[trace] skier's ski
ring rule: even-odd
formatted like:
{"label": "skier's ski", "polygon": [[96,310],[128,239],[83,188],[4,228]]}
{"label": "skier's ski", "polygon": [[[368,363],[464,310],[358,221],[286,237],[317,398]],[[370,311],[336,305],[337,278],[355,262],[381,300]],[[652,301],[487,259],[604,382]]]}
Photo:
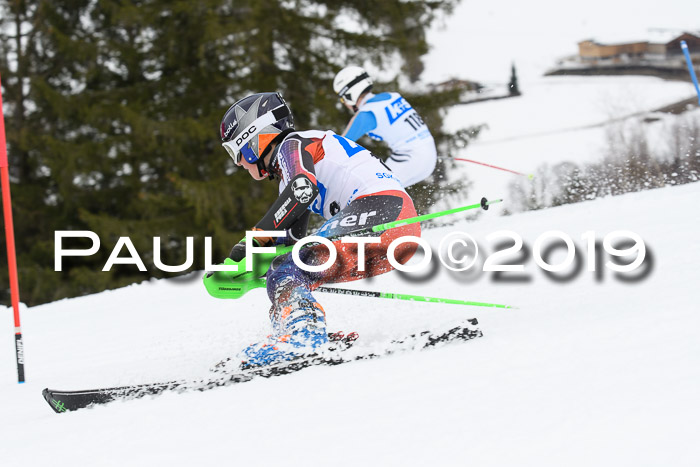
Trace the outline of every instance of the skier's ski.
{"label": "skier's ski", "polygon": [[477,319],[471,319],[463,324],[452,328],[444,332],[434,332],[426,331],[408,336],[402,339],[391,341],[383,351],[351,352],[335,349],[330,349],[293,360],[263,367],[251,368],[197,381],[185,380],[89,390],[67,391],[44,389],[42,394],[53,410],[58,413],[80,409],[117,400],[124,400],[138,398],[148,395],[156,395],[168,391],[182,392],[187,391],[203,391],[214,388],[248,381],[257,377],[267,378],[292,373],[311,366],[329,365],[337,365],[354,361],[377,358],[403,352],[428,348],[455,341],[464,341],[483,336],[482,332],[474,326],[478,324]]}

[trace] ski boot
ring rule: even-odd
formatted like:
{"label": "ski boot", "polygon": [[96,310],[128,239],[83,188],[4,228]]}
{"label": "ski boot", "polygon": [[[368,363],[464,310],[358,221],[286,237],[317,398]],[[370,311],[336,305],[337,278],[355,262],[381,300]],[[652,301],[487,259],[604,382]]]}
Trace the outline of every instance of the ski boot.
{"label": "ski boot", "polygon": [[325,313],[319,304],[305,298],[301,298],[290,305],[279,307],[274,304],[270,311],[270,315],[273,326],[274,333],[261,342],[253,344],[244,349],[241,354],[242,361],[240,369],[265,366],[285,361],[290,361],[309,354],[319,352],[329,341],[326,328]]}

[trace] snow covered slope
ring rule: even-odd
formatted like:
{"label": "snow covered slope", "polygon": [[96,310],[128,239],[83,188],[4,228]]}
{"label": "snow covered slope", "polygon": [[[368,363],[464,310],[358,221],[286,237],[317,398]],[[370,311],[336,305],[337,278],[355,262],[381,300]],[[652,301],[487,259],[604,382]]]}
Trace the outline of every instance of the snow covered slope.
{"label": "snow covered slope", "polygon": [[460,2],[453,12],[443,23],[432,28],[427,38],[432,48],[425,61],[426,69],[423,78],[430,82],[437,82],[457,76],[487,82],[507,82],[511,64],[515,63],[520,77],[527,80],[541,75],[543,71],[554,66],[556,59],[576,54],[578,41],[593,39],[606,43],[658,40],[652,37],[652,33],[661,31],[668,34],[697,30],[700,6],[696,0],[667,0],[662,8],[653,0],[588,0],[578,8],[568,3],[554,0],[531,0],[527,2],[515,2],[508,0],[493,0],[488,2]]}
{"label": "snow covered slope", "polygon": [[[541,77],[522,84],[523,95],[513,98],[452,107],[446,119],[447,127],[451,130],[482,124],[488,125],[466,148],[450,156],[465,158],[505,168],[526,174],[535,174],[542,164],[553,166],[563,162],[570,162],[582,166],[600,161],[609,152],[606,133],[620,131],[624,125],[638,125],[650,141],[650,150],[658,157],[667,152],[673,123],[688,118],[700,119],[700,112],[696,110],[684,115],[654,115],[661,120],[651,123],[642,123],[641,117],[660,107],[691,97],[694,92],[692,83],[666,81],[651,77],[622,76],[618,77]],[[470,194],[492,198],[509,195],[508,185],[520,176],[469,162],[458,162],[457,172],[450,175],[455,178],[466,177],[472,182]]]}
{"label": "snow covered slope", "polygon": [[[607,150],[606,133],[627,117],[696,96],[691,82],[674,82],[651,77],[626,76],[572,77],[543,77],[545,72],[555,66],[557,59],[578,53],[577,42],[588,39],[616,42],[648,40],[655,27],[669,34],[696,29],[700,3],[693,0],[670,0],[664,9],[657,8],[650,2],[612,2],[605,0],[588,0],[584,7],[572,9],[571,4],[549,0],[537,0],[519,3],[496,0],[487,2],[461,2],[441,26],[433,27],[427,37],[432,49],[426,57],[422,81],[435,83],[454,78],[476,80],[504,90],[511,74],[511,64],[515,64],[522,97],[451,107],[446,118],[446,127],[451,130],[482,124],[489,125],[467,148],[455,154],[441,154],[447,157],[461,157],[533,175],[540,165],[572,162],[580,165],[599,161]],[[453,179],[465,177],[472,182],[470,197],[500,197],[508,195],[508,185],[518,176],[468,162],[460,162]],[[668,142],[665,133],[674,121],[672,117],[660,122],[642,125],[655,153],[664,153]]]}
{"label": "snow covered slope", "polygon": [[16,385],[10,310],[3,310],[0,331],[0,457],[3,465],[102,466],[223,465],[636,465],[700,465],[700,403],[700,354],[698,292],[700,183],[504,217],[486,211],[479,220],[423,233],[435,247],[448,232],[467,231],[487,248],[486,234],[503,229],[516,230],[530,247],[545,230],[564,230],[582,247],[581,233],[594,229],[600,239],[612,230],[628,229],[641,235],[654,257],[654,267],[648,279],[634,284],[621,282],[606,270],[600,283],[584,268],[572,282],[556,283],[537,270],[531,258],[525,263],[529,283],[497,283],[484,274],[470,282],[439,267],[432,278],[410,283],[395,273],[352,285],[358,288],[517,304],[518,310],[497,310],[318,294],[332,329],[355,330],[362,336],[358,344],[370,346],[406,332],[478,317],[484,338],[437,349],[333,367],[313,368],[291,375],[198,393],[169,394],[59,415],[53,413],[40,395],[41,388],[77,389],[207,375],[210,365],[266,333],[267,298],[260,289],[237,301],[221,301],[208,297],[197,275],[189,281],[161,280],[23,310],[28,383]]}

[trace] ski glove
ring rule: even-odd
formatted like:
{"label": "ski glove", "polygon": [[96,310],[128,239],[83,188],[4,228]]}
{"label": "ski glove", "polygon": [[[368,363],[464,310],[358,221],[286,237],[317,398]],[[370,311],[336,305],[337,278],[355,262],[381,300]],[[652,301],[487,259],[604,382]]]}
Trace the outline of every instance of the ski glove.
{"label": "ski glove", "polygon": [[[246,248],[245,239],[243,239],[233,247],[229,255],[229,258],[236,262],[239,262],[246,257]],[[253,242],[255,246],[261,246],[257,239],[253,238]]]}

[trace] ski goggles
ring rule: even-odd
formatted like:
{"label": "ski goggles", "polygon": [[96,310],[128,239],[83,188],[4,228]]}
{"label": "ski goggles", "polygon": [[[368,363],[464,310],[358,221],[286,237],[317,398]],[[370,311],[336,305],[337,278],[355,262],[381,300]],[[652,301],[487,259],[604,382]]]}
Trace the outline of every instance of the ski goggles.
{"label": "ski goggles", "polygon": [[[223,143],[222,145],[233,160],[236,165],[240,164],[241,158],[252,164],[256,162],[270,143],[279,133],[266,133],[254,136],[252,141],[243,146],[240,151],[236,152],[229,143]],[[257,147],[257,151],[253,149]],[[252,143],[257,142],[257,145]]]}
{"label": "ski goggles", "polygon": [[253,139],[257,137],[257,148],[266,147],[269,142],[274,138],[275,134],[260,134],[261,131],[267,127],[272,125],[290,115],[289,108],[284,104],[272,110],[267,112],[255,120],[242,131],[239,132],[230,140],[221,144],[233,160],[235,164],[239,164],[242,158],[251,163],[255,163],[258,159],[258,155],[251,145]]}
{"label": "ski goggles", "polygon": [[250,163],[254,163],[257,161],[258,157],[255,152],[251,147],[249,142],[239,150],[236,149],[235,145],[230,142],[226,142],[222,144],[222,145],[234,162],[234,164],[239,165],[242,158]]}

